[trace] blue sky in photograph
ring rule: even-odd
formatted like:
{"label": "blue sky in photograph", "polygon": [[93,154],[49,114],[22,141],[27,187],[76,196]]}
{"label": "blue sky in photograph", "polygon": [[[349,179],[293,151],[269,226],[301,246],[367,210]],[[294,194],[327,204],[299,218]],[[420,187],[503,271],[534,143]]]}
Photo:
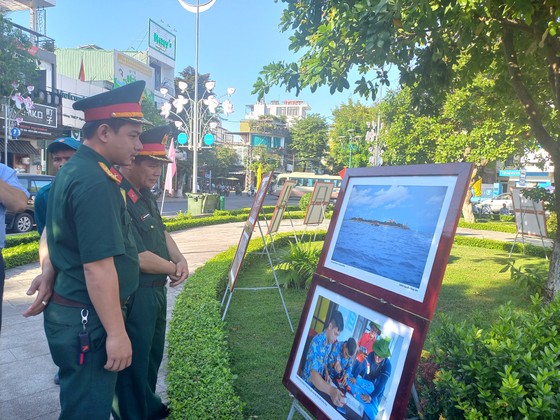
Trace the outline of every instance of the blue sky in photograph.
{"label": "blue sky in photograph", "polygon": [[434,186],[372,185],[355,185],[352,189],[345,214],[345,219],[359,217],[370,220],[386,221],[390,219],[402,224],[409,226],[412,230],[429,233],[433,233],[441,211],[441,207],[447,190],[446,186]]}
{"label": "blue sky in photograph", "polygon": [[[290,32],[280,32],[279,25],[284,4],[273,0],[217,0],[213,7],[200,14],[199,37],[199,73],[209,73],[217,84],[215,91],[220,96],[231,86],[238,90],[231,99],[236,111],[227,119],[231,122],[225,126],[231,130],[237,130],[239,121],[245,116],[245,106],[256,102],[256,95],[251,95],[252,86],[263,67],[273,61],[294,61],[295,55],[288,50]],[[57,0],[55,7],[46,9],[46,35],[54,39],[57,47],[72,48],[89,44],[95,44],[105,49],[126,50],[130,49],[147,50],[148,24],[149,18],[176,34],[177,40],[176,74],[191,64],[194,68],[195,54],[195,14],[184,10],[177,0]],[[311,112],[320,114],[330,119],[332,110],[344,103],[351,97],[359,101],[359,96],[352,95],[353,82],[351,78],[351,89],[334,95],[330,94],[328,87],[322,87],[312,94],[308,88],[296,98],[295,93],[288,93],[282,88],[273,88],[266,97],[267,101],[275,100],[304,99],[311,107]],[[29,12],[12,12],[8,17],[22,26],[29,27]],[[362,104],[372,105],[373,101],[361,99]],[[392,87],[396,87],[396,77],[392,77]],[[196,4],[196,0],[187,0],[191,4]]]}

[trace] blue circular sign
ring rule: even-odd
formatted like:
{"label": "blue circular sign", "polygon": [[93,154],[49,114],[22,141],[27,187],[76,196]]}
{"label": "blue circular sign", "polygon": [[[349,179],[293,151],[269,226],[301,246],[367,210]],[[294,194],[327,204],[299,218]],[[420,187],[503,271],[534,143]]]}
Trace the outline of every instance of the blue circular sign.
{"label": "blue circular sign", "polygon": [[178,143],[181,145],[183,145],[187,143],[188,139],[188,137],[186,133],[182,132],[177,137]]}
{"label": "blue circular sign", "polygon": [[208,133],[203,137],[203,141],[205,145],[210,146],[214,143],[214,135],[210,133]]}
{"label": "blue circular sign", "polygon": [[21,134],[21,130],[17,127],[13,127],[10,132],[11,136],[13,139],[17,139],[19,138]]}

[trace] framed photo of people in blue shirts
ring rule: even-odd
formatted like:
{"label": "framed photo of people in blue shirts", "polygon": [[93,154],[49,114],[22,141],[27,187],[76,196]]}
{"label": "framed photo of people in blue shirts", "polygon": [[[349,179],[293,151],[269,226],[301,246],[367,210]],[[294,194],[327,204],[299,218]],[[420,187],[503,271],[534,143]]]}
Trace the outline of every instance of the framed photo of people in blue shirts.
{"label": "framed photo of people in blue shirts", "polygon": [[330,224],[322,254],[318,263],[317,273],[377,297],[428,319],[432,319],[445,270],[471,176],[472,164],[467,163],[357,168],[347,170]]}
{"label": "framed photo of people in blue shirts", "polygon": [[[428,321],[344,285],[315,275],[301,317],[283,379],[284,386],[317,418],[341,419],[380,419],[401,418],[405,415],[416,368],[428,327]],[[361,360],[357,357],[359,352],[366,355]]]}

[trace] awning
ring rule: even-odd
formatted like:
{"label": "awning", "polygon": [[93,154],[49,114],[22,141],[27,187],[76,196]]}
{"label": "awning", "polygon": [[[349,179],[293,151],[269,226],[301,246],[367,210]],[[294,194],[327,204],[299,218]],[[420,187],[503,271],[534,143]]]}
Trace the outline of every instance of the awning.
{"label": "awning", "polygon": [[[34,147],[33,147],[29,141],[21,140],[8,140],[8,152],[13,154],[30,155],[40,155],[40,152]],[[3,139],[0,139],[0,152],[4,153],[4,143]]]}

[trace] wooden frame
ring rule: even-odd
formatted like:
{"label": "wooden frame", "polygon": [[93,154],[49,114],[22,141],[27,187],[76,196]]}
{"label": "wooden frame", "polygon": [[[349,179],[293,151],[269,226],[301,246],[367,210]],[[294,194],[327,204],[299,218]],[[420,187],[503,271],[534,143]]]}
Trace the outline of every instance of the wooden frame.
{"label": "wooden frame", "polygon": [[[382,336],[391,339],[391,355],[388,359],[391,364],[391,375],[386,385],[376,418],[382,419],[397,418],[404,418],[414,379],[414,375],[428,328],[428,321],[341,284],[327,280],[315,274],[301,317],[283,379],[284,386],[315,416],[321,419],[333,418],[338,419],[360,417],[364,412],[369,414],[367,406],[361,399],[361,395],[352,396],[353,390],[341,390],[345,393],[346,403],[342,408],[335,407],[328,396],[319,393],[314,387],[304,380],[303,373],[307,359],[311,360],[314,354],[309,351],[309,343],[314,334],[320,334],[327,325],[333,312],[338,311],[343,315],[344,327],[337,339],[342,342],[352,337],[357,341],[371,321],[381,325]],[[363,412],[354,411],[362,407]]]}
{"label": "wooden frame", "polygon": [[284,212],[291,194],[293,187],[294,189],[295,181],[291,180],[290,181],[286,181],[278,197],[277,203],[270,221],[268,227],[268,234],[276,233],[278,230],[283,217]]}
{"label": "wooden frame", "polygon": [[330,200],[334,187],[333,183],[317,181],[314,186],[312,196],[308,205],[304,219],[304,225],[317,225],[322,223],[324,219],[326,210]]}
{"label": "wooden frame", "polygon": [[246,253],[249,241],[250,241],[253,231],[258,220],[258,216],[263,205],[272,177],[272,172],[271,172],[263,176],[263,177],[252,205],[248,219],[244,226],[228,276],[230,291],[233,292],[238,275],[242,265],[243,259]]}
{"label": "wooden frame", "polygon": [[437,165],[416,165],[397,167],[380,167],[347,169],[317,269],[317,273],[384,300],[394,305],[431,320],[435,309],[437,300],[471,174],[472,166],[469,162]]}

